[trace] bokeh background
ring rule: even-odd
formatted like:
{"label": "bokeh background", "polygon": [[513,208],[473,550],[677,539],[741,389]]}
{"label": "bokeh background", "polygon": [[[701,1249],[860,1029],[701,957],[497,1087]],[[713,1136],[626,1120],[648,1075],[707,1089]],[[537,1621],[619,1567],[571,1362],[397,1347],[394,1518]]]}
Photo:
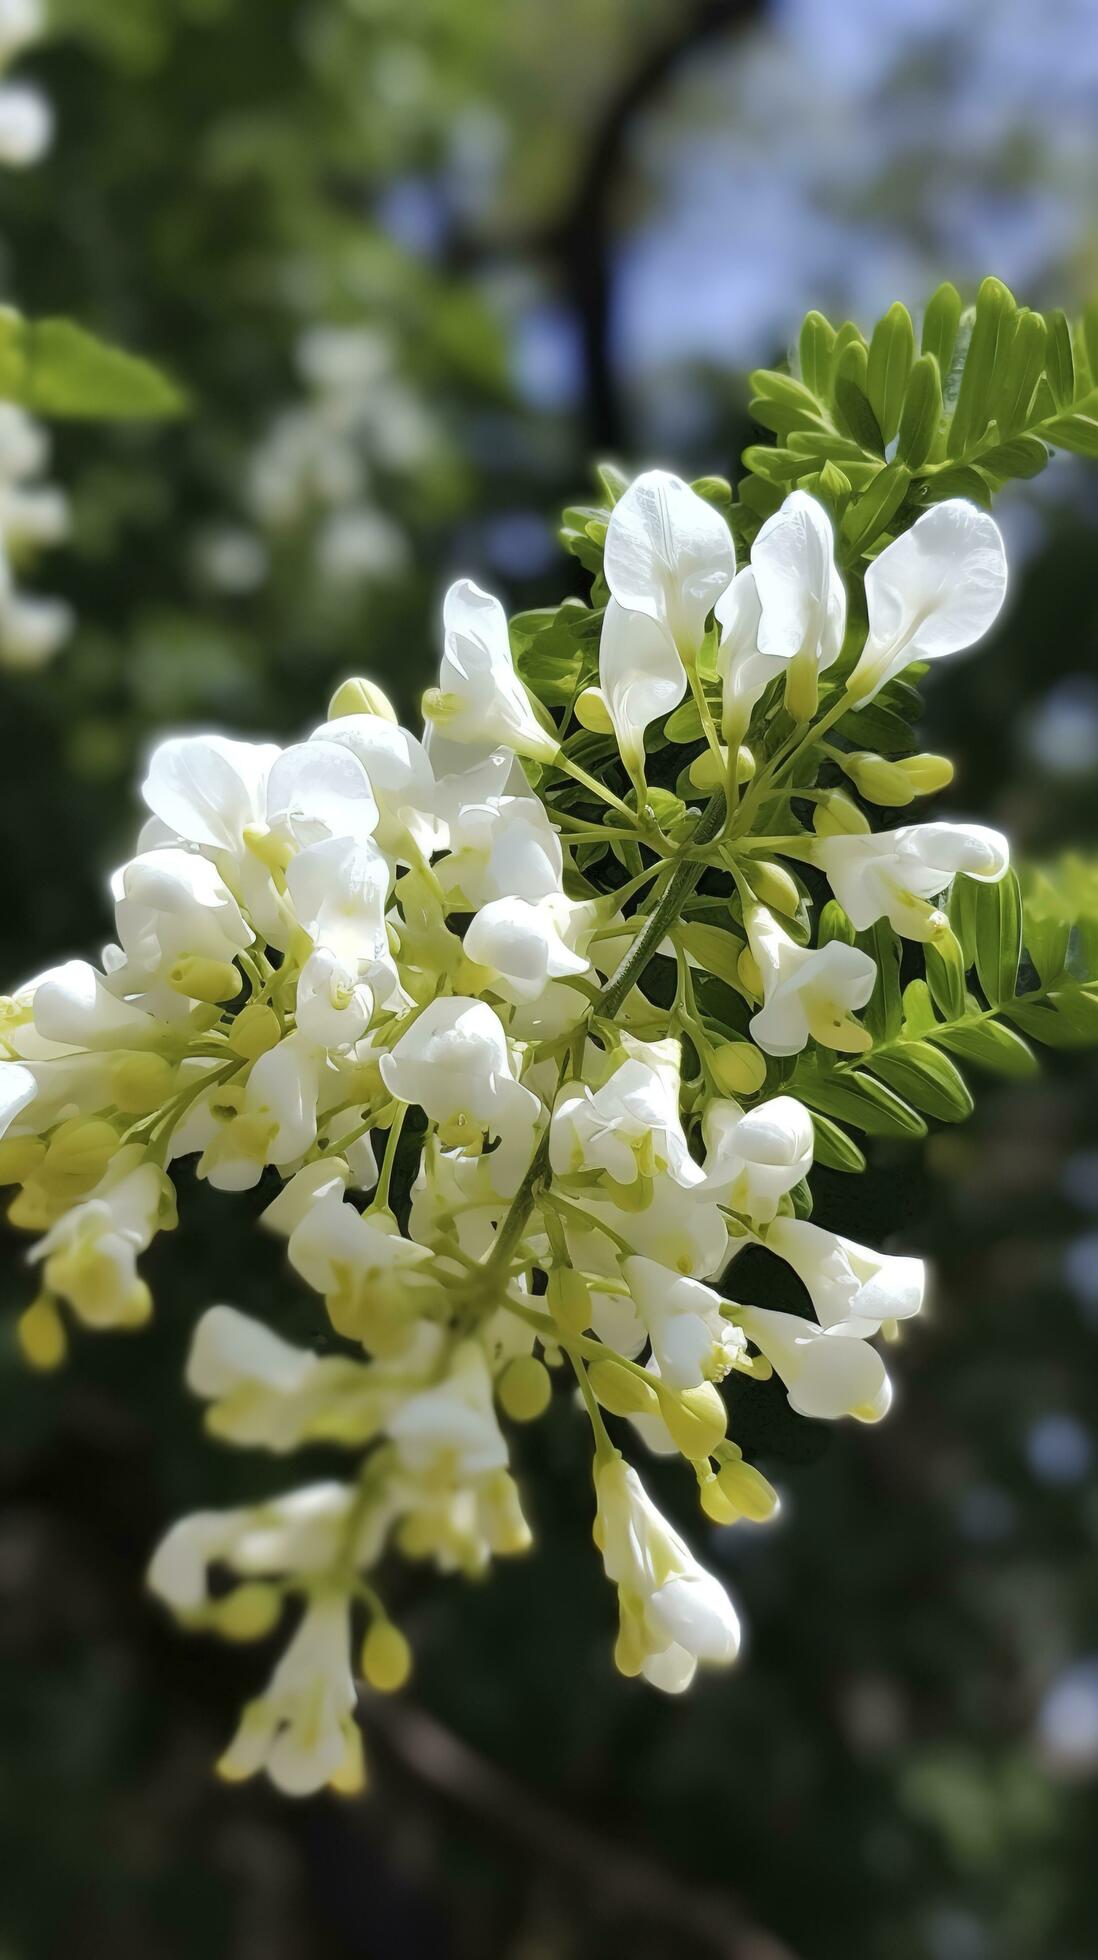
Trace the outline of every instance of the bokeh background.
{"label": "bokeh background", "polygon": [[[129,847],[140,761],[154,729],[209,725],[285,738],[318,722],[334,681],[366,668],[410,711],[436,657],[438,596],[459,568],[521,606],[562,598],[580,576],[554,542],[554,511],[583,490],[593,454],[735,475],[749,367],[779,357],[809,304],[867,323],[891,301],[996,272],[1028,303],[1074,305],[1098,292],[1098,7],[1090,0],[551,0],[54,0],[50,35],[20,66],[53,103],[57,135],[43,162],[0,178],[0,294],[33,315],[60,312],[170,365],[194,395],[195,414],[170,428],[59,428],[49,469],[73,502],[71,541],[42,560],[38,582],[74,609],[70,643],[42,673],[3,672],[3,972],[12,981],[107,934],[104,875]],[[410,1692],[365,1708],[373,1798],[289,1806],[262,1789],[218,1786],[209,1766],[268,1656],[177,1635],[141,1592],[142,1567],[168,1517],[271,1485],[270,1468],[208,1448],[176,1386],[196,1309],[224,1297],[308,1335],[310,1306],[248,1211],[185,1187],[183,1228],[152,1257],[159,1316],[151,1335],[84,1341],[62,1378],[34,1380],[17,1363],[8,1311],[0,1351],[0,1957],[9,1960],[665,1960],[1092,1960],[1098,1952],[1098,1073],[1074,1056],[1023,1088],[982,1083],[977,1121],[920,1152],[878,1144],[865,1180],[820,1173],[820,1211],[842,1230],[934,1257],[935,1308],[903,1344],[898,1406],[879,1430],[788,1422],[746,1397],[734,1432],[783,1492],[777,1527],[692,1533],[742,1601],[752,1640],[742,1668],[670,1703],[613,1674],[612,1599],[591,1549],[587,1447],[567,1397],[521,1449],[540,1548],[479,1586],[402,1576],[394,1596],[420,1657]],[[990,647],[930,690],[928,744],[958,757],[953,809],[1005,824],[1031,859],[1098,843],[1098,471],[1065,457],[1002,506],[1016,573],[1010,610]],[[10,1234],[0,1284],[9,1310],[28,1287]],[[689,1494],[655,1473],[658,1495],[685,1521]]]}

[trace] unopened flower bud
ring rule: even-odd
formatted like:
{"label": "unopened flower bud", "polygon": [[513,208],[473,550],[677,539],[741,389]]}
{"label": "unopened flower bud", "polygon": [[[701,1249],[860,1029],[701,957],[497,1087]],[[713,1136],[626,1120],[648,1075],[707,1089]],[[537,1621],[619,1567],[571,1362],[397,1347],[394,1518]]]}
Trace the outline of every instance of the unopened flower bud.
{"label": "unopened flower bud", "polygon": [[258,1582],[249,1582],[238,1587],[216,1606],[215,1623],[217,1632],[229,1640],[245,1642],[262,1638],[272,1630],[281,1614],[282,1604],[279,1593],[275,1587]]}
{"label": "unopened flower bud", "polygon": [[612,1359],[595,1361],[588,1369],[588,1379],[598,1402],[612,1414],[622,1416],[658,1413],[659,1403],[655,1387],[647,1385],[638,1374]]}
{"label": "unopened flower bud", "polygon": [[761,999],[763,994],[762,979],[756,960],[749,947],[744,946],[740,953],[737,965],[737,972],[740,982],[754,998]]}
{"label": "unopened flower bud", "polygon": [[38,1169],[46,1155],[46,1145],[39,1138],[29,1137],[6,1137],[0,1141],[0,1185],[22,1183]]}
{"label": "unopened flower bud", "polygon": [[581,692],[575,703],[575,715],[581,726],[590,731],[601,734],[613,733],[613,722],[601,690],[596,686],[589,686]]}
{"label": "unopened flower bud", "polygon": [[699,1484],[699,1502],[704,1513],[715,1525],[726,1526],[736,1523],[741,1515],[734,1503],[726,1496],[717,1477],[710,1475]]}
{"label": "unopened flower bud", "polygon": [[896,765],[902,770],[918,796],[934,794],[946,788],[952,783],[955,774],[953,762],[944,755],[927,752],[904,758]]}
{"label": "unopened flower bud", "polygon": [[17,1339],[24,1359],[30,1367],[41,1372],[52,1371],[63,1363],[67,1355],[68,1343],[65,1327],[57,1307],[48,1294],[42,1294],[22,1313],[17,1323]]}
{"label": "unopened flower bud", "polygon": [[766,1522],[779,1509],[779,1498],[773,1488],[757,1469],[741,1459],[723,1461],[716,1477],[724,1500],[734,1507],[736,1514],[754,1522]]}
{"label": "unopened flower bud", "polygon": [[119,1144],[118,1133],[111,1124],[102,1119],[83,1119],[76,1117],[63,1122],[53,1134],[48,1147],[44,1168],[47,1175],[72,1177],[85,1180],[98,1180]]}
{"label": "unopened flower bud", "polygon": [[212,1005],[233,999],[242,990],[243,978],[236,966],[228,962],[197,956],[186,956],[169,969],[167,976],[168,983],[174,990],[188,998]]}
{"label": "unopened flower bud", "polygon": [[377,1620],[372,1624],[362,1644],[360,1659],[361,1672],[368,1684],[378,1692],[389,1693],[399,1691],[411,1676],[413,1659],[412,1649],[405,1635],[390,1620]]}
{"label": "unopened flower bud", "polygon": [[659,1410],[665,1424],[679,1450],[692,1461],[702,1461],[711,1454],[725,1437],[727,1425],[727,1412],[719,1392],[711,1382],[704,1382],[697,1387],[678,1391],[663,1386],[659,1396]]}
{"label": "unopened flower bud", "polygon": [[111,1083],[116,1108],[124,1114],[136,1116],[149,1113],[161,1107],[171,1092],[175,1081],[175,1068],[165,1057],[156,1054],[136,1052],[122,1055],[112,1064]]}
{"label": "unopened flower bud", "polygon": [[278,1016],[270,1005],[260,1002],[252,1002],[233,1020],[228,1036],[230,1048],[245,1060],[253,1061],[276,1046],[281,1038],[281,1029]]}
{"label": "unopened flower bud", "polygon": [[346,680],[337,688],[329,703],[327,719],[331,721],[361,714],[370,714],[394,724],[398,722],[397,713],[385,692],[377,683],[362,677],[354,677]]}
{"label": "unopened flower bud", "polygon": [[915,791],[900,763],[885,758],[873,752],[865,751],[845,756],[842,767],[861,795],[869,801],[884,807],[901,807],[913,801]]}
{"label": "unopened flower bud", "polygon": [[591,1322],[591,1304],[588,1284],[580,1273],[569,1267],[557,1267],[550,1272],[547,1285],[547,1303],[556,1323],[565,1334],[579,1335],[586,1331]]}
{"label": "unopened flower bud", "polygon": [[750,1042],[727,1042],[715,1047],[708,1056],[710,1072],[722,1091],[731,1096],[752,1095],[761,1090],[766,1080],[767,1065],[765,1056]]}
{"label": "unopened flower bud", "polygon": [[539,1359],[531,1355],[514,1358],[501,1375],[497,1390],[500,1405],[506,1415],[516,1422],[532,1422],[543,1414],[551,1399],[551,1380],[547,1370]]}
{"label": "unopened flower bud", "polygon": [[836,789],[827,792],[817,801],[813,815],[813,827],[818,836],[825,837],[868,833],[870,826],[862,811],[844,791]]}
{"label": "unopened flower bud", "polygon": [[795,916],[800,906],[800,892],[790,873],[782,866],[772,861],[752,858],[749,868],[750,881],[760,901],[772,909],[789,916]]}

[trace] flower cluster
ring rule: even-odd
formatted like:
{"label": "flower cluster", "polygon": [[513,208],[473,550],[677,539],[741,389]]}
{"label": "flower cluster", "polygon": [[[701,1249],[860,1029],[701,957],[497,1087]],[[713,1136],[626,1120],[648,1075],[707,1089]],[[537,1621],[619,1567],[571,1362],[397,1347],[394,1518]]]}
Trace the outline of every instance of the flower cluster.
{"label": "flower cluster", "polygon": [[[1008,872],[1006,841],[985,827],[937,821],[873,832],[861,802],[901,806],[950,778],[940,757],[898,762],[826,739],[911,667],[972,645],[992,625],[1005,593],[1005,562],[995,522],[966,501],[942,501],[878,553],[857,593],[846,588],[825,507],[799,490],[764,524],[742,569],[722,510],[672,475],[650,471],[623,488],[605,522],[597,675],[560,711],[522,678],[501,604],[466,580],[446,594],[439,682],[424,697],[424,737],[403,730],[379,687],[349,680],[309,737],[286,748],[207,735],[168,740],[151,757],[138,852],[113,876],[116,934],[97,967],[77,959],[32,979],[4,1004],[0,1178],[19,1185],[9,1216],[31,1233],[40,1290],[19,1324],[28,1360],[55,1365],[74,1327],[134,1328],[152,1311],[140,1255],[176,1219],[171,1169],[183,1157],[221,1191],[275,1186],[262,1217],[331,1324],[325,1353],[303,1350],[228,1305],[198,1321],[186,1377],[221,1442],[285,1455],[311,1442],[345,1453],[349,1474],[244,1509],[190,1515],[170,1530],[151,1563],[151,1587],[187,1625],[242,1639],[267,1633],[294,1600],[297,1626],[266,1691],[249,1705],[220,1766],[229,1778],[264,1770],[288,1792],[361,1784],[355,1666],[379,1690],[404,1681],[411,1656],[379,1593],[379,1566],[390,1551],[469,1574],[531,1542],[509,1461],[507,1427],[541,1417],[557,1380],[578,1389],[594,1438],[595,1540],[619,1604],[618,1667],[671,1692],[737,1654],[735,1607],[647,1496],[624,1443],[684,1459],[710,1522],[765,1521],[778,1497],[729,1436],[721,1379],[778,1377],[796,1412],[876,1422],[892,1394],[880,1347],[923,1303],[923,1265],[846,1240],[811,1221],[808,1182],[821,1127],[797,1070],[842,1069],[874,1046],[865,1012],[881,976],[865,935],[888,929],[948,965],[957,945],[938,901],[957,876],[992,885]],[[736,1258],[750,1246],[790,1269],[804,1289],[801,1313],[738,1299]],[[658,722],[661,760],[690,744],[676,794],[646,781]]]}

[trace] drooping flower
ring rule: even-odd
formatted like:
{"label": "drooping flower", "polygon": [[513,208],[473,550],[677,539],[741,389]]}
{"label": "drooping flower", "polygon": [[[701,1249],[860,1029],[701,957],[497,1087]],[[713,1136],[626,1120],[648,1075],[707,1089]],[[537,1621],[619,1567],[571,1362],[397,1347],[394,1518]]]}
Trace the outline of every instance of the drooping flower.
{"label": "drooping flower", "polygon": [[720,1380],[727,1373],[744,1342],[739,1329],[721,1315],[721,1297],[699,1281],[679,1275],[646,1258],[634,1256],[623,1261],[622,1272],[637,1313],[651,1343],[662,1379],[680,1390],[696,1387],[703,1381]]}
{"label": "drooping flower", "polygon": [[735,550],[728,526],[721,514],[674,474],[654,469],[635,478],[611,511],[605,543],[604,572],[613,599],[628,613],[644,615],[661,629],[685,667],[693,666],[701,645],[707,617],[735,574]]}
{"label": "drooping flower", "polygon": [[828,1420],[850,1415],[862,1421],[875,1422],[886,1413],[891,1399],[891,1385],[879,1353],[842,1321],[825,1328],[793,1314],[752,1306],[740,1306],[735,1309],[735,1321],[768,1359],[785,1386],[791,1407],[799,1414]]}
{"label": "drooping flower", "polygon": [[698,1192],[758,1223],[774,1218],[780,1200],[810,1173],[813,1158],[814,1132],[811,1116],[804,1106],[792,1096],[779,1096],[746,1111],[733,1099],[718,1099],[708,1103],[703,1120],[703,1138],[706,1145],[705,1180]]}
{"label": "drooping flower", "polygon": [[344,1592],[322,1590],[312,1598],[296,1634],[279,1662],[264,1694],[247,1704],[235,1736],[218,1763],[219,1773],[228,1781],[244,1780],[263,1769],[278,1789],[289,1795],[308,1795],[329,1784],[349,1794],[361,1788],[364,1780],[361,1739],[353,1718],[357,1698],[350,1657],[350,1606]]}
{"label": "drooping flower", "polygon": [[911,1317],[922,1309],[926,1287],[926,1270],[920,1258],[884,1254],[832,1233],[805,1219],[777,1218],[765,1233],[765,1244],[792,1267],[807,1288],[819,1322],[823,1328],[842,1326],[849,1335],[865,1336],[876,1334],[888,1323]]}
{"label": "drooping flower", "polygon": [[691,1683],[698,1664],[727,1665],[737,1657],[740,1636],[738,1619],[724,1589],[700,1564],[652,1503],[635,1471],[617,1455],[596,1469],[597,1511],[594,1534],[608,1578],[618,1587],[620,1630],[614,1658],[622,1674],[640,1675],[667,1692],[681,1692]]}
{"label": "drooping flower", "polygon": [[811,847],[813,860],[825,871],[835,896],[857,930],[862,932],[884,916],[899,935],[918,940],[930,940],[943,917],[928,901],[940,895],[960,871],[981,883],[998,882],[1009,869],[1009,845],[1003,834],[984,826],[936,822],[905,826],[892,832],[836,835],[818,838]]}
{"label": "drooping flower", "polygon": [[878,975],[874,960],[865,952],[835,939],[822,948],[798,947],[765,906],[747,906],[744,919],[750,947],[762,983],[764,1006],[751,1018],[751,1036],[766,1053],[778,1056],[798,1053],[810,1039],[841,1052],[858,1052],[870,1047],[870,1035],[851,1017],[869,1002]]}
{"label": "drooping flower", "polygon": [[550,1157],[554,1171],[564,1176],[586,1170],[601,1170],[620,1185],[632,1184],[638,1177],[657,1177],[665,1173],[682,1186],[701,1185],[705,1173],[690,1155],[679,1112],[680,1045],[672,1039],[652,1044],[622,1035],[623,1058],[601,1087],[594,1091],[586,1083],[565,1085],[556,1099],[550,1130]]}
{"label": "drooping flower", "polygon": [[534,1127],[542,1108],[538,1098],[516,1081],[502,1024],[487,1003],[457,998],[439,998],[428,1005],[380,1062],[381,1075],[391,1094],[404,1102],[418,1104],[438,1127],[446,1147],[480,1147],[486,1134],[503,1140],[498,1174],[515,1190],[529,1161]]}
{"label": "drooping flower", "polygon": [[675,644],[662,621],[642,611],[629,611],[613,597],[607,605],[600,640],[599,682],[623,761],[633,776],[644,774],[644,732],[654,720],[672,711],[684,697],[688,683],[683,663]]}

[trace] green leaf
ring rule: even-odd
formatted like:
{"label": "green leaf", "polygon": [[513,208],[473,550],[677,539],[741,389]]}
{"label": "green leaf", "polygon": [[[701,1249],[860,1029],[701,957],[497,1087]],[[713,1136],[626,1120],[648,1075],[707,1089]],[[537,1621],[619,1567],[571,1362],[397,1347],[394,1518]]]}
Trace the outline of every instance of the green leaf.
{"label": "green leaf", "polygon": [[950,926],[961,947],[964,969],[969,971],[975,963],[976,953],[976,904],[978,889],[977,882],[960,873],[954,880],[949,896],[948,911]]}
{"label": "green leaf", "polygon": [[664,732],[668,740],[676,744],[687,744],[701,739],[703,732],[699,711],[694,698],[685,701],[668,716],[664,726]]}
{"label": "green leaf", "polygon": [[186,400],[177,386],[148,361],[105,344],[80,326],[61,318],[32,322],[8,313],[0,319],[0,396],[43,416],[115,419],[160,419],[180,415],[186,408]]}
{"label": "green leaf", "polygon": [[869,930],[858,935],[856,944],[874,960],[877,968],[877,981],[863,1017],[864,1023],[876,1042],[890,1041],[900,1032],[903,1016],[900,983],[902,947],[899,939],[886,920],[880,920]]}
{"label": "green leaf", "polygon": [[837,900],[829,899],[820,910],[818,925],[818,944],[821,948],[832,941],[837,941],[854,946],[857,937],[855,930],[847,915]]}
{"label": "green leaf", "polygon": [[794,1093],[814,1111],[819,1110],[871,1135],[898,1137],[920,1137],[926,1135],[926,1125],[923,1119],[886,1085],[864,1070],[824,1073],[816,1064],[810,1063],[798,1069],[793,1077]]}
{"label": "green leaf", "polygon": [[960,1020],[968,1011],[965,983],[966,959],[959,941],[953,933],[949,940],[942,939],[939,943],[928,942],[923,947],[927,986],[936,1008],[948,1020]]}
{"label": "green leaf", "polygon": [[1017,315],[1006,356],[1000,355],[991,393],[990,411],[1002,437],[1007,438],[1028,426],[1030,408],[1045,366],[1047,331],[1042,316],[1023,308]]}
{"label": "green leaf", "polygon": [[929,302],[924,315],[921,339],[921,354],[933,356],[937,363],[940,375],[948,375],[962,310],[960,295],[953,285],[947,282],[939,287]]}
{"label": "green leaf", "polygon": [[963,1120],[971,1114],[974,1106],[971,1095],[962,1077],[951,1061],[928,1042],[914,1041],[887,1053],[867,1056],[865,1065],[906,1100],[935,1120],[950,1122]]}
{"label": "green leaf", "polygon": [[1062,310],[1057,309],[1045,315],[1047,333],[1045,370],[1057,407],[1062,409],[1070,406],[1074,398],[1075,386],[1075,371],[1070,328],[1066,315]]}
{"label": "green leaf", "polygon": [[911,751],[915,746],[915,732],[904,718],[880,701],[874,701],[867,706],[850,712],[842,720],[842,733],[859,749],[865,749],[887,756]]}
{"label": "green leaf", "polygon": [[1098,389],[1085,396],[1072,412],[1054,417],[1042,424],[1042,436],[1055,447],[1093,459],[1098,457]]}
{"label": "green leaf", "polygon": [[814,1162],[835,1170],[850,1173],[857,1173],[866,1170],[866,1157],[846,1132],[818,1111],[813,1111],[812,1118],[814,1133]]}
{"label": "green leaf", "polygon": [[910,473],[902,463],[891,463],[878,472],[871,487],[865,491],[847,511],[842,524],[843,535],[854,551],[861,552],[884,531],[902,502],[910,485]]}
{"label": "green leaf", "polygon": [[1016,313],[1015,303],[1008,289],[998,280],[985,278],[978,293],[971,339],[965,360],[955,409],[947,440],[947,453],[951,458],[962,459],[983,434],[987,426],[997,366],[1013,333]]}
{"label": "green leaf", "polygon": [[941,1045],[962,1058],[988,1070],[1016,1080],[1032,1076],[1038,1069],[1037,1059],[1021,1036],[1004,1024],[988,1018],[937,1030],[933,1038]]}
{"label": "green leaf", "polygon": [[992,507],[992,489],[987,477],[975,465],[961,465],[920,480],[920,490],[924,500],[933,503],[959,497],[966,498],[987,509]]}
{"label": "green leaf", "polygon": [[931,354],[923,354],[913,363],[906,387],[898,432],[897,458],[912,471],[919,469],[926,461],[932,449],[940,424],[943,406],[940,372],[936,359]]}
{"label": "green leaf", "polygon": [[817,397],[826,398],[829,390],[832,358],[836,339],[835,331],[822,313],[813,310],[806,315],[801,331],[799,343],[799,355],[801,375],[804,385]]}
{"label": "green leaf", "polygon": [[1044,442],[1034,436],[1023,435],[980,452],[980,469],[989,471],[1004,481],[1016,479],[1029,479],[1040,473],[1049,462],[1049,452]]}
{"label": "green leaf", "polygon": [[860,342],[849,342],[837,359],[833,389],[837,416],[848,434],[864,448],[882,457],[885,443],[868,395],[868,357],[864,344]]}
{"label": "green leaf", "polygon": [[980,883],[975,885],[975,949],[977,974],[989,1004],[996,1006],[1014,1001],[1022,944],[1022,913],[1020,889],[1016,873],[1011,870],[995,883]]}
{"label": "green leaf", "polygon": [[909,375],[915,356],[915,341],[913,325],[907,308],[896,302],[874,328],[869,350],[867,368],[868,396],[886,445],[896,436]]}
{"label": "green leaf", "polygon": [[929,988],[924,980],[914,979],[904,988],[902,997],[903,1013],[902,1033],[906,1036],[917,1039],[937,1029],[939,1025]]}
{"label": "green leaf", "polygon": [[1045,1003],[1015,1002],[1005,1010],[1013,1023],[1034,1040],[1053,1048],[1073,1049],[1098,1043],[1098,987],[1084,986],[1054,990]]}

